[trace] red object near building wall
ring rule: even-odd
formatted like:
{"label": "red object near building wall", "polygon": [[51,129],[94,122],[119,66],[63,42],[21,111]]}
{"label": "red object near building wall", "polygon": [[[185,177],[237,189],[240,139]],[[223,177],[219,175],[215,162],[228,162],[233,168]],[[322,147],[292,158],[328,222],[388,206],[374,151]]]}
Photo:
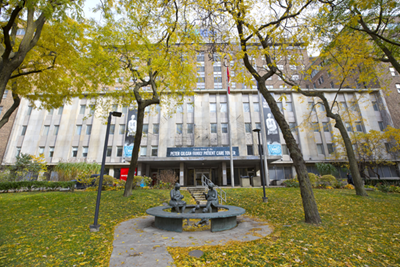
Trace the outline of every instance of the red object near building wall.
{"label": "red object near building wall", "polygon": [[[129,172],[129,168],[121,168],[120,175],[120,180],[124,180],[125,181],[127,180],[128,172]],[[134,175],[136,176],[137,174],[137,169],[136,167]]]}

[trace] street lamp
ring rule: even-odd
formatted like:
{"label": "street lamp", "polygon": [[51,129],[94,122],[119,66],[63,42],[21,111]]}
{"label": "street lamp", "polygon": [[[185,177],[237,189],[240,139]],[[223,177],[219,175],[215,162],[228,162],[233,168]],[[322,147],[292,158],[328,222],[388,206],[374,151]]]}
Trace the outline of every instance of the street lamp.
{"label": "street lamp", "polygon": [[262,157],[262,151],[260,135],[260,129],[253,129],[253,132],[257,132],[258,136],[258,147],[260,158],[260,168],[261,178],[263,189],[263,202],[268,202],[268,198],[266,197],[265,188],[264,171],[264,167]]}
{"label": "street lamp", "polygon": [[112,116],[117,117],[121,117],[122,113],[114,111],[109,113],[107,124],[105,140],[101,169],[100,174],[98,191],[96,204],[94,220],[94,224],[90,226],[90,230],[91,232],[95,232],[99,231],[100,226],[98,223],[98,219],[100,202],[102,186],[103,179],[105,166],[106,154],[108,144],[108,140],[111,122],[111,118]]}

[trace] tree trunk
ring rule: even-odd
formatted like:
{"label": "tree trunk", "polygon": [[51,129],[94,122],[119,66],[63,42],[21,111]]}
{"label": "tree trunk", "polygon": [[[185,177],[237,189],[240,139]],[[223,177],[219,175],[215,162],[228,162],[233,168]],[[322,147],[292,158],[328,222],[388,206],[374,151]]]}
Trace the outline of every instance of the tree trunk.
{"label": "tree trunk", "polygon": [[137,125],[136,132],[132,154],[127,178],[124,192],[123,196],[125,197],[129,197],[132,193],[132,185],[133,185],[135,169],[137,168],[138,159],[140,146],[142,135],[144,116],[144,111],[145,107],[143,103],[138,101]]}
{"label": "tree trunk", "polygon": [[356,195],[363,196],[368,196],[364,187],[360,174],[357,162],[350,138],[346,129],[340,116],[335,116],[335,128],[339,129],[340,132],[344,142],[346,150],[350,168],[350,172],[351,172],[356,192]]}
{"label": "tree trunk", "polygon": [[265,82],[258,81],[259,89],[262,94],[266,100],[281,130],[295,167],[297,174],[299,182],[303,206],[305,217],[305,222],[308,223],[318,225],[322,222],[319,214],[318,209],[313,193],[311,183],[308,176],[308,173],[303,156],[299,147],[298,146],[289,126],[285,119],[284,115],[280,111],[273,96],[269,93],[265,86]]}

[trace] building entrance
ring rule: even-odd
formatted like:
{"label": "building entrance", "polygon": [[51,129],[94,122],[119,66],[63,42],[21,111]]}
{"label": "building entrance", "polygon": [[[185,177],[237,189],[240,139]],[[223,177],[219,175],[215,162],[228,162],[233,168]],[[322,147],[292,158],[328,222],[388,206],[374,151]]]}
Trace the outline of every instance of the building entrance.
{"label": "building entrance", "polygon": [[209,179],[210,179],[210,170],[208,169],[196,169],[195,172],[196,173],[195,186],[202,186],[201,178],[202,176],[203,175]]}

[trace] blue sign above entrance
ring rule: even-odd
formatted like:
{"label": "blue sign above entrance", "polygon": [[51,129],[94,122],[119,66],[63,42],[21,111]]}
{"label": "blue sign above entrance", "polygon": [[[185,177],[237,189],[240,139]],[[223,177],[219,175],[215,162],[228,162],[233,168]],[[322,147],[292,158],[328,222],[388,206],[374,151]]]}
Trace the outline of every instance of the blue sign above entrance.
{"label": "blue sign above entrance", "polygon": [[[188,147],[182,148],[184,147],[180,147],[178,148],[167,148],[167,157],[213,157],[226,156],[230,156],[230,148],[228,147]],[[239,148],[237,147],[232,147],[233,156],[239,156]]]}

